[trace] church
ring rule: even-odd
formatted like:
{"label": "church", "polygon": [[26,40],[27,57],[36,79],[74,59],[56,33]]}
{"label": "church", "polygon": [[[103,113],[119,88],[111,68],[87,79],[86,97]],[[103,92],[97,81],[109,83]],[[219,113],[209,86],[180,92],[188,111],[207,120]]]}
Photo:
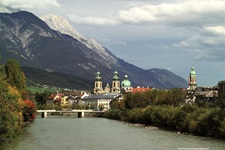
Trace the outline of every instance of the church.
{"label": "church", "polygon": [[95,80],[94,91],[93,89],[94,94],[98,94],[113,93],[121,93],[121,89],[123,91],[128,91],[132,90],[132,85],[130,81],[129,82],[128,77],[129,76],[125,75],[124,79],[120,84],[120,79],[119,74],[116,70],[114,73],[112,79],[112,85],[111,89],[109,84],[107,83],[104,89],[103,90],[103,86],[101,74],[99,71],[96,74]]}

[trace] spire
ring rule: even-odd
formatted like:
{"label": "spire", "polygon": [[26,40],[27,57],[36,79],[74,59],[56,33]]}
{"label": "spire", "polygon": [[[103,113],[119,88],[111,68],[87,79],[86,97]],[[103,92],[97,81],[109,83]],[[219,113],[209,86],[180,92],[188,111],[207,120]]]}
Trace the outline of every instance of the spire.
{"label": "spire", "polygon": [[117,71],[116,72],[115,70],[114,75],[112,80],[116,81],[120,80],[119,75]]}
{"label": "spire", "polygon": [[96,74],[95,81],[102,81],[102,79],[100,75],[102,74],[98,71]]}

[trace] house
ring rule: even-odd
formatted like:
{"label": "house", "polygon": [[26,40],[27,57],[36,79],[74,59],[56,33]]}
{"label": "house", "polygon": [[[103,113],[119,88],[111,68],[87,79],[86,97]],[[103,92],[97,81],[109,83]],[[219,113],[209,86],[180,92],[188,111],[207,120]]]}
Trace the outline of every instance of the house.
{"label": "house", "polygon": [[61,92],[63,93],[55,92],[57,93],[52,93],[48,98],[46,102],[46,105],[62,105],[67,106],[65,105],[69,106],[75,103],[78,103],[80,99],[86,96],[88,96],[88,94],[87,93],[79,92]]}
{"label": "house", "polygon": [[62,93],[56,92],[57,93],[53,93],[47,98],[46,103],[46,105],[61,105],[62,101],[63,95]]}
{"label": "house", "polygon": [[111,100],[116,99],[122,98],[120,97],[123,95],[116,93],[108,93],[104,94],[98,95],[93,95],[87,96],[81,99],[81,103],[85,104],[85,105],[90,107],[90,109],[97,110],[108,110],[110,108],[110,104]]}
{"label": "house", "polygon": [[194,95],[197,97],[195,98],[202,99],[206,100],[211,101],[218,97],[218,90],[216,86],[212,87],[196,87]]}

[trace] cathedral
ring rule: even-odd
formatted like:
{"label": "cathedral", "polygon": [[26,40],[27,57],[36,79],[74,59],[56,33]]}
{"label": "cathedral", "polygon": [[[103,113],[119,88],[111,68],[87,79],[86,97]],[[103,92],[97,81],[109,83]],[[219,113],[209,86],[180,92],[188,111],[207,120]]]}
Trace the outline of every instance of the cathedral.
{"label": "cathedral", "polygon": [[94,86],[94,94],[98,94],[113,93],[121,93],[121,89],[127,91],[127,90],[131,90],[132,88],[131,82],[128,80],[128,76],[126,74],[124,78],[124,79],[120,84],[120,79],[119,74],[116,70],[114,73],[112,79],[112,87],[111,89],[109,85],[108,82],[103,90],[103,85],[101,75],[102,74],[98,71],[96,74]]}

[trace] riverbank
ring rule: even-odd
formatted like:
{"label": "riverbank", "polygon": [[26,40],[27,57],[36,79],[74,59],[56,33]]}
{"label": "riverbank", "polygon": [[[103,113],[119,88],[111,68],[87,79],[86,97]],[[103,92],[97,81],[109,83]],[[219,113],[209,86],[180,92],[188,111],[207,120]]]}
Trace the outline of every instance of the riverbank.
{"label": "riverbank", "polygon": [[104,117],[128,122],[133,123],[143,124],[149,126],[153,126],[164,129],[173,131],[179,133],[184,133],[201,136],[210,137],[221,138],[225,139],[225,110],[222,108],[207,108],[199,107],[195,105],[186,104],[182,107],[176,107],[168,105],[148,106],[144,108],[126,109],[123,110],[113,109],[108,110],[105,114]]}

